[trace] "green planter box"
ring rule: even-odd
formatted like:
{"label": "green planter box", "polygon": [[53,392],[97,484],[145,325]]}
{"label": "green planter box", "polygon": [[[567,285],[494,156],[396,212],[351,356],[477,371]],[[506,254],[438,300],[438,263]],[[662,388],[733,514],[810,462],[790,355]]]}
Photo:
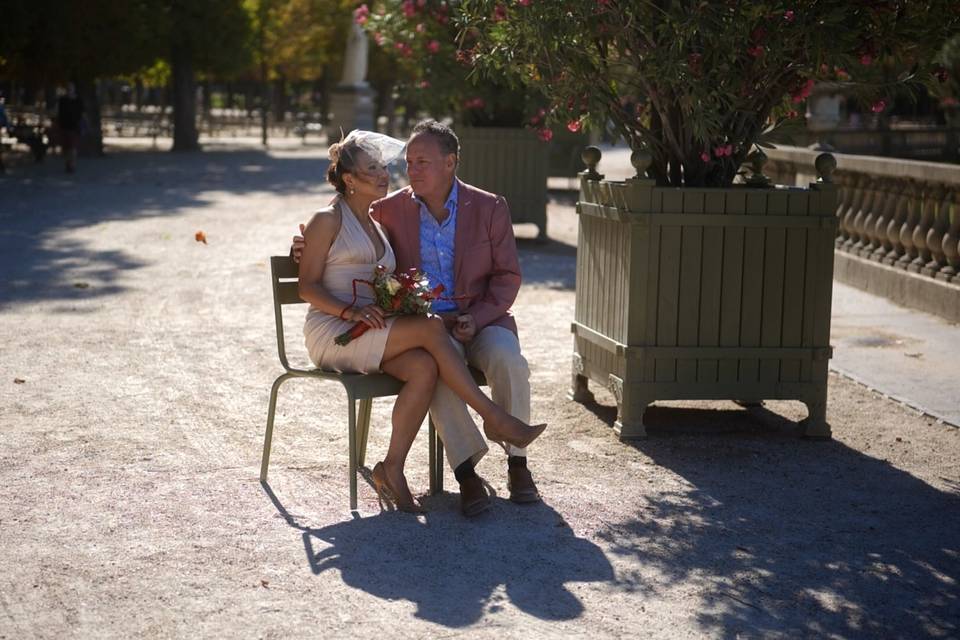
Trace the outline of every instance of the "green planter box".
{"label": "green planter box", "polygon": [[834,242],[837,226],[837,192],[830,182],[821,182],[805,188],[771,188],[685,189],[656,187],[651,180],[606,181],[581,173],[573,362],[572,399],[590,401],[589,380],[610,388],[618,403],[617,435],[624,440],[646,436],[642,413],[655,400],[688,399],[725,399],[754,402],[766,399],[795,399],[806,403],[810,412],[804,426],[807,437],[830,437],[826,411]]}
{"label": "green planter box", "polygon": [[509,204],[514,224],[531,223],[538,227],[538,239],[546,239],[546,220],[548,145],[538,139],[533,131],[521,128],[458,127],[457,131],[461,142],[461,159],[457,175],[466,182],[485,190],[504,196]]}

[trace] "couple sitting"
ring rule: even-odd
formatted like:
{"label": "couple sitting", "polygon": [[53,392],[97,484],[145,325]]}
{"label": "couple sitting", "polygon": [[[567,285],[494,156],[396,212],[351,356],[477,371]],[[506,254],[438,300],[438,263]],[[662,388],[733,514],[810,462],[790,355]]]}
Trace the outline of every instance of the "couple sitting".
{"label": "couple sitting", "polygon": [[[516,502],[534,502],[541,499],[526,463],[526,448],[546,426],[529,426],[530,402],[529,367],[521,352],[510,308],[518,293],[521,277],[509,210],[505,199],[465,184],[456,178],[460,142],[451,128],[430,119],[417,125],[405,147],[409,186],[387,196],[389,175],[385,166],[405,149],[403,143],[376,133],[355,131],[331,148],[328,178],[339,194],[329,207],[317,212],[294,241],[294,256],[300,260],[299,287],[301,297],[311,305],[303,329],[312,362],[322,369],[365,373],[383,371],[404,382],[393,409],[393,426],[387,456],[374,467],[372,476],[379,498],[391,500],[402,510],[419,512],[403,474],[406,456],[429,409],[460,487],[461,509],[469,517],[488,509],[490,500],[474,467],[489,449],[467,410],[467,404],[482,417],[484,435],[507,451],[510,498]],[[458,300],[434,300],[432,316],[388,316],[375,304],[369,286],[359,284],[354,305],[353,279],[369,279],[377,264],[400,272],[416,266],[428,276],[431,285],[444,284],[446,294]],[[342,347],[333,339],[359,321],[372,329]],[[464,361],[483,371],[491,387],[492,401],[476,385]]]}

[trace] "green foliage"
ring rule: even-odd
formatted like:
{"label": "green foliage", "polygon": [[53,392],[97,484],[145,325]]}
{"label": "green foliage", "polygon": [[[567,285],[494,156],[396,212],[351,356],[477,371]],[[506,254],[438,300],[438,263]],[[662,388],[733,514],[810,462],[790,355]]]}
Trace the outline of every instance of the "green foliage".
{"label": "green foliage", "polygon": [[351,9],[355,3],[351,0],[244,0],[243,5],[251,24],[252,40],[250,46],[255,64],[259,66],[263,57],[270,79],[281,77],[293,81],[311,81],[321,76],[325,67],[339,60],[345,45],[346,32],[350,24]]}
{"label": "green foliage", "polygon": [[6,0],[0,19],[0,56],[5,60],[0,70],[5,76],[38,83],[53,83],[82,78],[92,78],[130,73],[152,61],[159,53],[154,22],[157,7],[155,0],[131,0],[124,2],[109,0],[86,0],[82,3],[65,0]]}
{"label": "green foliage", "polygon": [[934,94],[938,96],[951,126],[960,126],[960,35],[959,33],[946,42],[936,58],[937,67],[933,70],[937,82],[934,89]]}
{"label": "green foliage", "polygon": [[[573,130],[585,124],[603,125],[608,119],[635,149],[647,149],[654,159],[649,174],[661,184],[696,186],[728,186],[747,154],[770,127],[799,115],[815,81],[830,81],[851,84],[878,65],[910,70],[894,82],[930,81],[933,77],[925,64],[933,60],[932,52],[960,25],[960,3],[950,0],[875,0],[714,1],[672,0],[517,0],[462,0],[459,11],[464,42],[472,43],[468,51],[477,68],[538,89],[551,100],[547,120],[566,124]],[[863,88],[881,111],[892,84],[870,79]]]}
{"label": "green foliage", "polygon": [[463,38],[460,28],[459,2],[443,0],[377,0],[372,6],[362,5],[354,12],[355,20],[365,28],[377,46],[394,59],[398,72],[397,87],[405,102],[416,105],[436,117],[452,114],[460,123],[478,126],[520,126],[527,115],[537,108],[536,98],[521,85],[510,85],[502,79],[494,79],[476,72],[469,54],[463,48]]}

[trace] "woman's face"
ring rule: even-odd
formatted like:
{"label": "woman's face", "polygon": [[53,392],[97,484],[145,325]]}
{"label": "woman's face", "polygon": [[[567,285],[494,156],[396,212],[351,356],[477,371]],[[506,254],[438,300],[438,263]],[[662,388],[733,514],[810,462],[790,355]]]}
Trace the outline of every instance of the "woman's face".
{"label": "woman's face", "polygon": [[387,194],[389,183],[389,174],[385,166],[379,163],[367,153],[361,150],[356,150],[353,155],[354,165],[353,169],[344,175],[348,190],[355,190],[356,194],[376,198],[382,198]]}

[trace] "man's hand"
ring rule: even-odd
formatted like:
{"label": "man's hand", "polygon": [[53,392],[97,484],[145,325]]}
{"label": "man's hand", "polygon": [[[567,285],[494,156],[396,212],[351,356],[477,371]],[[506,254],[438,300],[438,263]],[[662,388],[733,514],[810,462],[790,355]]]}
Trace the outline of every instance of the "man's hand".
{"label": "man's hand", "polygon": [[[296,235],[292,238],[291,255],[295,262],[299,264],[305,243],[303,235]],[[302,222],[299,226],[300,232],[302,234],[304,233],[305,226]]]}
{"label": "man's hand", "polygon": [[456,323],[453,328],[452,333],[455,339],[464,344],[468,343],[475,337],[477,328],[476,323],[472,315],[468,314],[462,314],[456,317]]}

